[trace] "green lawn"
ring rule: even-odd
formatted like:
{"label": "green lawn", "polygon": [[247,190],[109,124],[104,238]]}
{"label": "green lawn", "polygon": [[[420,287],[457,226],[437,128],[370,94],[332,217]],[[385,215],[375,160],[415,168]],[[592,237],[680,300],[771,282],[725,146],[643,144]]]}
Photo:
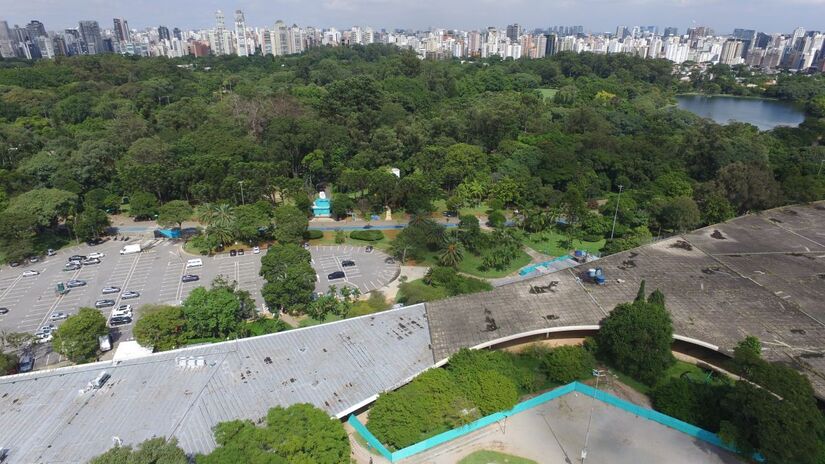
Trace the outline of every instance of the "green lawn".
{"label": "green lawn", "polygon": [[488,450],[481,450],[473,453],[460,460],[458,464],[538,464],[537,462],[529,459]]}
{"label": "green lawn", "polygon": [[[565,235],[557,230],[553,229],[548,229],[546,231],[530,234],[524,244],[537,251],[553,257],[557,257],[567,254],[571,251],[564,248],[559,243],[567,239]],[[574,249],[585,250],[591,253],[596,253],[604,246],[605,240],[603,239],[597,242],[589,242],[577,240],[573,241]]]}
{"label": "green lawn", "polygon": [[538,89],[540,93],[541,93],[545,100],[550,99],[552,99],[558,91],[558,89],[550,89],[547,88],[543,89]]}
{"label": "green lawn", "polygon": [[[397,230],[382,230],[384,236],[381,240],[375,241],[363,241],[349,238],[349,231],[344,231],[346,238],[344,244],[355,246],[364,247],[370,245],[374,246],[376,249],[387,250],[390,246],[391,241],[396,237],[399,231]],[[310,245],[325,246],[333,246],[338,244],[335,241],[335,231],[324,231],[324,236],[320,239],[314,239],[309,241]]]}
{"label": "green lawn", "polygon": [[[469,252],[465,252],[462,260],[457,269],[459,272],[483,278],[495,278],[504,277],[517,271],[531,262],[532,258],[524,251],[520,251],[520,254],[512,261],[508,267],[502,270],[490,269],[483,271],[479,269],[483,263],[483,255],[477,256]],[[438,264],[438,252],[427,253],[423,264],[434,266]]]}
{"label": "green lawn", "polygon": [[[464,215],[468,214],[473,215],[485,215],[489,208],[484,201],[477,206],[461,208],[458,215]],[[446,211],[446,200],[440,199],[433,202],[433,204],[436,208],[435,216],[442,217],[442,212]]]}
{"label": "green lawn", "polygon": [[[682,361],[677,360],[675,364],[666,370],[662,378],[658,383],[662,383],[670,379],[681,377],[685,372],[694,382],[704,382],[707,377],[706,371],[695,365]],[[629,376],[615,369],[611,368],[611,372],[617,376],[620,381],[642,394],[648,395],[653,388],[633,379]],[[727,377],[720,377],[714,374],[711,383],[724,383],[729,381]]]}
{"label": "green lawn", "polygon": [[396,300],[407,305],[447,298],[449,295],[446,289],[441,287],[433,287],[425,284],[422,279],[415,279],[401,284]]}

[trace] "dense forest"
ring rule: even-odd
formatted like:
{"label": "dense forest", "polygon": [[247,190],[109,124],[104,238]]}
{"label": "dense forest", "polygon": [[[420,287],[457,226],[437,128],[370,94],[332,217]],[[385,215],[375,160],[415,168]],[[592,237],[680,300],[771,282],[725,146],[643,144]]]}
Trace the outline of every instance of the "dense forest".
{"label": "dense forest", "polygon": [[[95,236],[108,223],[106,216],[129,202],[131,216],[153,217],[164,204],[239,205],[265,210],[287,203],[308,213],[313,192],[325,187],[334,190],[333,214],[342,217],[352,208],[367,213],[389,208],[414,213],[433,211],[440,200],[452,211],[484,202],[494,210],[519,211],[516,218],[526,231],[537,230],[560,218],[575,226],[580,237],[609,237],[611,217],[586,211],[612,211],[621,185],[619,220],[606,252],[630,247],[658,234],[676,232],[785,203],[825,198],[825,181],[818,174],[825,151],[820,144],[825,128],[825,77],[781,74],[774,85],[759,87],[761,95],[797,101],[809,114],[802,126],[762,132],[747,124],[717,125],[675,108],[673,95],[682,90],[755,94],[754,77],[741,68],[717,67],[681,80],[669,61],[638,59],[627,55],[561,54],[542,60],[422,61],[413,54],[390,46],[371,45],[364,47],[316,48],[300,56],[186,58],[177,60],[100,55],[36,62],[0,61],[0,260],[18,259],[49,248],[55,241]],[[400,179],[389,172],[390,166],[401,170]]]}

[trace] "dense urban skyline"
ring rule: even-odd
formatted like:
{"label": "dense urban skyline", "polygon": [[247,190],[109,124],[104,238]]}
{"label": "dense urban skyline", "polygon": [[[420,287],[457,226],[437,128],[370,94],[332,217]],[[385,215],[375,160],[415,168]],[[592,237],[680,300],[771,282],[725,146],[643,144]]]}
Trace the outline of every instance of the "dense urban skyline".
{"label": "dense urban skyline", "polygon": [[544,28],[552,24],[583,24],[588,32],[610,32],[617,23],[651,24],[661,27],[674,26],[684,30],[695,24],[707,25],[722,33],[729,33],[736,28],[753,28],[769,33],[787,31],[799,26],[809,29],[820,29],[819,20],[825,4],[824,0],[793,0],[789,2],[692,0],[610,2],[603,0],[564,1],[551,3],[520,0],[483,1],[479,3],[462,0],[444,3],[431,0],[404,2],[393,0],[324,0],[322,4],[309,6],[305,3],[292,0],[275,3],[264,2],[190,1],[176,2],[174,10],[155,0],[113,1],[94,1],[69,4],[52,0],[4,1],[1,9],[5,19],[11,24],[25,24],[35,18],[55,30],[74,27],[78,18],[98,20],[103,25],[113,17],[129,17],[132,27],[143,28],[162,23],[173,23],[182,28],[197,29],[210,27],[214,23],[211,12],[220,9],[224,11],[244,10],[250,26],[265,26],[279,19],[300,24],[342,28],[355,24],[389,29],[404,28],[418,29],[439,28],[473,29],[499,23],[504,18],[524,24],[528,28]]}

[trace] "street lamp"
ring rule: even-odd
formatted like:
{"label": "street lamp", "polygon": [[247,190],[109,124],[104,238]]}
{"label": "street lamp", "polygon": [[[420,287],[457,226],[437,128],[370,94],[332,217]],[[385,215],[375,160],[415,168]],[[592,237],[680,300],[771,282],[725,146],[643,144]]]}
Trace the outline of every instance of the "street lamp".
{"label": "street lamp", "polygon": [[619,206],[620,199],[623,188],[622,184],[618,185],[619,191],[613,220],[610,239],[612,240],[614,237],[615,228]]}
{"label": "street lamp", "polygon": [[243,186],[244,180],[240,180],[242,181],[238,181],[238,183],[240,186],[241,195],[242,199],[242,205],[245,205],[244,195],[243,190]]}

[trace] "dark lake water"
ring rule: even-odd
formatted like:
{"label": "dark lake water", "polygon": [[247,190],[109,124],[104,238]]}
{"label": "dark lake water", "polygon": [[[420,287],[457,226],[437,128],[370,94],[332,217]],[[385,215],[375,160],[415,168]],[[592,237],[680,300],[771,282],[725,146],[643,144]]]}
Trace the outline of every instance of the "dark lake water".
{"label": "dark lake water", "polygon": [[798,126],[804,119],[804,112],[791,103],[774,100],[721,96],[681,95],[676,97],[679,108],[692,112],[702,117],[711,119],[720,124],[726,124],[732,121],[748,123],[757,127],[761,130],[769,130],[779,126]]}

